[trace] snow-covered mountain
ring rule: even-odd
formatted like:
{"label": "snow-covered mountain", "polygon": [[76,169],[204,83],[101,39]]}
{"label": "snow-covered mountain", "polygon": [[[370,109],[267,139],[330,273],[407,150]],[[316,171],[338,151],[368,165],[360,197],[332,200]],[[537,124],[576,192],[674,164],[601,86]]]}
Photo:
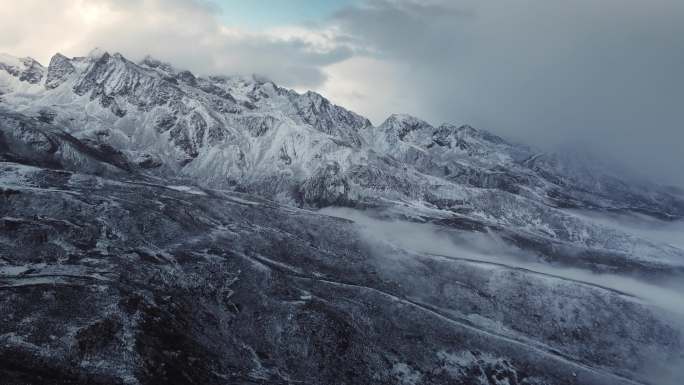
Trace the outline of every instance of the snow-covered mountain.
{"label": "snow-covered mountain", "polygon": [[[262,337],[223,330],[223,323],[237,322],[240,329],[263,318],[255,313],[241,320],[237,304],[209,297],[233,291],[211,280],[229,281],[244,270],[241,306],[270,310],[280,318],[297,313],[303,318],[292,322],[292,344],[314,344],[294,351],[326,355],[310,359],[319,366],[338,365],[336,349],[320,348],[311,339],[353,347],[343,355],[367,379],[378,367],[390,371],[375,383],[463,383],[491,375],[501,375],[500,383],[629,383],[649,378],[638,370],[640,360],[677,359],[682,335],[655,309],[609,286],[529,269],[539,265],[653,281],[674,279],[684,272],[684,252],[678,244],[596,220],[585,212],[648,218],[664,225],[684,218],[684,191],[637,180],[583,153],[546,153],[467,125],[444,124],[436,127],[414,116],[395,114],[378,126],[314,92],[298,93],[256,76],[198,76],[149,57],[138,63],[97,49],[84,57],[54,56],[46,68],[32,59],[0,55],[0,216],[0,293],[53,274],[68,284],[89,279],[114,291],[103,303],[95,294],[86,298],[98,309],[95,336],[112,331],[132,345],[134,331],[153,340],[154,348],[165,349],[166,337],[153,338],[135,313],[182,333],[175,322],[198,324],[216,334],[209,337],[196,330],[187,338],[195,354],[218,360],[249,352],[254,357],[232,376],[228,367],[202,366],[207,383],[263,381],[292,384],[311,368],[283,360],[291,352],[263,353],[277,344],[279,321],[273,320]],[[391,240],[371,245],[345,220],[335,220],[308,211],[331,206],[363,209],[376,220],[404,221],[432,227],[450,239],[473,233],[515,249],[533,262],[518,266],[489,261],[487,267],[423,250],[409,250]],[[7,352],[49,357],[51,348],[64,353],[58,366],[70,367],[66,347],[74,337],[101,358],[109,348],[116,352],[116,369],[79,360],[84,371],[123,378],[123,383],[154,383],[150,362],[177,362],[138,349],[134,355],[73,335],[48,348],[24,348],[8,330],[0,329],[0,339],[14,347]],[[360,322],[391,323],[395,309],[384,301],[396,301],[421,314],[405,315],[409,334],[441,349],[435,361],[422,361],[405,344],[414,337],[398,336],[398,343],[363,351]],[[169,289],[186,300],[197,294],[207,301],[198,306],[220,312],[219,323],[193,313],[191,320],[172,309],[190,304],[163,305]],[[478,347],[453,352],[439,336],[442,321],[468,332],[452,338]],[[332,298],[357,289],[380,314],[364,307],[346,313],[346,305]],[[131,284],[144,305],[110,322],[109,309],[134,298],[125,292]],[[292,309],[310,305],[311,295],[330,305],[322,319],[308,320],[312,313]],[[314,279],[334,284],[335,288],[305,290],[296,282]],[[242,352],[208,342],[217,335],[234,340]],[[436,334],[420,335],[422,316],[438,318],[427,324]],[[610,322],[612,317],[621,323],[602,334],[590,327]],[[295,334],[310,324],[332,335]],[[325,383],[340,374],[324,372],[310,383]],[[3,306],[29,306],[19,293]],[[302,292],[277,311],[280,296]],[[269,280],[270,292],[259,292],[259,280]],[[64,320],[66,329],[83,327],[78,321]],[[344,383],[365,383],[347,372]],[[631,354],[642,342],[651,353]],[[116,283],[97,271],[114,271]],[[381,360],[395,355],[404,358],[391,364]],[[128,268],[135,274],[130,283],[123,278]],[[343,329],[358,338],[344,342]],[[521,362],[506,362],[517,350]],[[571,301],[574,316],[562,310]],[[551,301],[556,307],[550,310],[539,304]],[[495,268],[498,282],[486,277]],[[130,368],[139,366],[147,370],[143,375]],[[153,320],[158,312],[171,319]],[[613,346],[621,335],[628,341]],[[153,360],[138,366],[136,359]]]}
{"label": "snow-covered mountain", "polygon": [[5,135],[13,140],[12,151],[35,146],[49,161],[75,171],[138,175],[175,179],[205,187],[247,192],[297,206],[314,207],[333,206],[370,207],[403,204],[434,209],[447,216],[457,215],[493,228],[505,228],[526,239],[540,238],[628,255],[639,244],[640,254],[632,257],[657,262],[682,253],[665,245],[652,245],[622,234],[611,234],[564,212],[560,208],[579,208],[619,212],[638,212],[670,220],[684,216],[684,199],[681,192],[621,178],[583,156],[544,153],[469,126],[443,125],[436,127],[409,115],[393,115],[376,128],[370,121],[312,92],[299,94],[257,77],[200,77],[149,57],[136,64],[119,55],[96,50],[85,57],[69,58],[57,53],[46,69],[30,58],[1,57],[0,84]]}
{"label": "snow-covered mountain", "polygon": [[[107,145],[124,152],[132,168],[147,170],[156,168],[155,173],[190,178],[208,186],[219,187],[236,186],[293,203],[326,204],[331,195],[356,202],[377,197],[377,190],[369,197],[364,188],[392,188],[392,181],[380,178],[375,186],[367,186],[357,166],[365,166],[395,174],[390,162],[399,161],[409,168],[401,177],[422,181],[421,176],[409,175],[414,171],[427,176],[439,178],[444,187],[455,181],[459,186],[502,189],[515,194],[537,193],[537,198],[564,205],[587,204],[603,208],[651,211],[667,216],[682,217],[684,209],[662,190],[645,188],[604,174],[594,175],[596,168],[579,167],[573,159],[563,159],[538,152],[528,147],[511,144],[492,134],[471,127],[446,124],[436,128],[417,118],[405,115],[393,115],[378,127],[373,127],[367,119],[334,104],[315,92],[300,94],[256,77],[199,77],[150,58],[136,64],[121,56],[96,50],[86,57],[69,59],[60,54],[53,56],[47,70],[30,58],[19,59],[3,56],[1,67],[3,106],[28,116],[40,116],[79,139]],[[312,201],[302,202],[295,192],[311,178],[330,174],[333,169],[346,187],[342,190],[335,188]],[[419,189],[403,198],[427,200],[424,192]]]}

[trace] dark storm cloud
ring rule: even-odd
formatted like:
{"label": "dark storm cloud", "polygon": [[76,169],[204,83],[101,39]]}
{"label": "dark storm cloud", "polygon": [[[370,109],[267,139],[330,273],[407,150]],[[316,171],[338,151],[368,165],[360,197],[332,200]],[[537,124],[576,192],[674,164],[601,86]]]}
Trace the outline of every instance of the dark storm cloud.
{"label": "dark storm cloud", "polygon": [[377,57],[403,69],[401,92],[413,95],[416,113],[435,123],[446,121],[470,123],[510,137],[543,146],[570,145],[588,146],[628,165],[640,172],[669,182],[684,183],[684,173],[680,169],[684,164],[684,112],[684,2],[677,0],[593,0],[455,1],[370,1],[365,5],[338,12],[333,21],[361,47],[360,53]]}

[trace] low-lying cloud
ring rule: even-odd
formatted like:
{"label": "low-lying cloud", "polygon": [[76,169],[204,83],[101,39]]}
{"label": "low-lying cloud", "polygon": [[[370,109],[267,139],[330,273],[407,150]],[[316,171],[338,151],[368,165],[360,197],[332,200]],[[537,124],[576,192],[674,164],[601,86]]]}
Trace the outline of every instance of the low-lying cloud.
{"label": "low-lying cloud", "polygon": [[613,290],[632,296],[646,304],[656,306],[680,316],[684,325],[684,285],[681,280],[672,280],[659,285],[630,277],[611,274],[599,274],[577,268],[562,267],[539,261],[537,256],[508,244],[493,233],[482,233],[457,231],[433,225],[402,221],[393,221],[376,219],[361,211],[344,208],[326,208],[319,211],[323,214],[352,220],[361,227],[360,232],[369,242],[385,242],[402,249],[424,254],[432,254],[480,263],[502,265],[510,268],[527,270],[532,274],[541,274]]}
{"label": "low-lying cloud", "polygon": [[[345,208],[325,208],[321,213],[354,221],[359,227],[359,232],[369,244],[388,243],[395,247],[422,254],[435,254],[440,256],[479,263],[503,265],[513,269],[526,269],[531,274],[541,274],[616,291],[632,296],[643,304],[665,310],[669,316],[665,322],[684,333],[684,277],[677,277],[677,280],[656,284],[629,277],[610,274],[596,274],[589,271],[576,268],[560,267],[538,261],[537,257],[506,243],[494,234],[456,231],[433,225],[402,221],[382,220],[370,216],[367,212]],[[653,384],[672,385],[679,384],[684,373],[684,357],[671,357],[665,362],[657,360],[642,363],[641,371]],[[632,217],[625,229],[643,228],[646,218]],[[612,218],[592,215],[596,223],[603,221],[605,225],[616,225]],[[656,230],[643,235],[649,235],[652,241]],[[672,226],[664,226],[666,234]]]}

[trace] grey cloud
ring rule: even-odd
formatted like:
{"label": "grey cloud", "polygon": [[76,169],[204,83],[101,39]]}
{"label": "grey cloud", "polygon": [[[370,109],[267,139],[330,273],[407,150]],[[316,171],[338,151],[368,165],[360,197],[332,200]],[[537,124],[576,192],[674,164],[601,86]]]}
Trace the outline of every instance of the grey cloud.
{"label": "grey cloud", "polygon": [[[53,53],[60,51],[71,56],[83,55],[95,47],[122,53],[132,59],[139,59],[148,54],[183,68],[190,69],[201,74],[262,74],[285,86],[315,89],[327,79],[322,67],[349,58],[353,52],[343,44],[322,49],[303,38],[295,36],[284,38],[269,33],[227,29],[219,19],[220,10],[214,2],[198,0],[93,0],[86,2],[75,0],[55,0],[49,13],[41,0],[27,0],[0,17],[0,50],[17,55],[36,56],[45,63]],[[79,14],[90,10],[100,12],[89,24]]]}
{"label": "grey cloud", "polygon": [[654,0],[558,1],[538,0],[501,2],[460,0],[423,3],[411,1],[372,1],[361,7],[350,8],[338,13],[332,20],[366,49],[358,54],[374,56],[403,69],[400,92],[412,95],[416,113],[435,123],[445,121],[469,123],[515,139],[546,147],[562,144],[580,145],[621,161],[640,172],[668,182],[684,184],[684,174],[677,169],[684,163],[684,128],[682,124],[684,93],[684,3],[677,0]]}
{"label": "grey cloud", "polygon": [[[467,10],[444,4],[409,2],[395,2],[383,0],[376,0],[367,2],[364,7],[350,7],[336,13],[333,18],[333,22],[337,23],[342,29],[350,33],[349,37],[357,37],[357,46],[366,46],[379,56],[398,59],[402,60],[420,55],[432,54],[434,49],[441,46],[446,49],[453,40],[455,29],[465,18],[472,17],[472,13]],[[449,22],[445,29],[444,20]]]}
{"label": "grey cloud", "polygon": [[[123,31],[120,25],[114,25],[109,28],[100,28],[92,39],[108,49],[118,50],[139,57],[149,54],[204,74],[247,74],[256,73],[265,75],[282,85],[309,88],[314,88],[326,80],[321,68],[326,65],[351,57],[351,51],[344,46],[334,47],[323,51],[316,49],[308,42],[300,38],[276,39],[275,37],[257,33],[241,33],[234,35],[221,33],[223,26],[217,18],[217,10],[213,3],[204,1],[182,0],[173,0],[173,6],[159,1],[143,2],[130,0],[127,11],[130,15],[137,15],[152,11],[164,17],[159,23],[137,23],[132,19]],[[152,10],[148,9],[152,3]]]}

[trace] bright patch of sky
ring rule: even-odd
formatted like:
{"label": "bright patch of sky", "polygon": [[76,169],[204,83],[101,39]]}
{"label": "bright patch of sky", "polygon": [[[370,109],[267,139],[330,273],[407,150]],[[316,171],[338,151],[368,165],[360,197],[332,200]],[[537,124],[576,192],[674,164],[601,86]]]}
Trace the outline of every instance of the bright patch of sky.
{"label": "bright patch of sky", "polygon": [[213,3],[219,6],[222,11],[221,18],[227,25],[255,29],[268,28],[291,24],[296,24],[319,20],[327,18],[342,8],[359,3],[359,0],[214,0]]}

